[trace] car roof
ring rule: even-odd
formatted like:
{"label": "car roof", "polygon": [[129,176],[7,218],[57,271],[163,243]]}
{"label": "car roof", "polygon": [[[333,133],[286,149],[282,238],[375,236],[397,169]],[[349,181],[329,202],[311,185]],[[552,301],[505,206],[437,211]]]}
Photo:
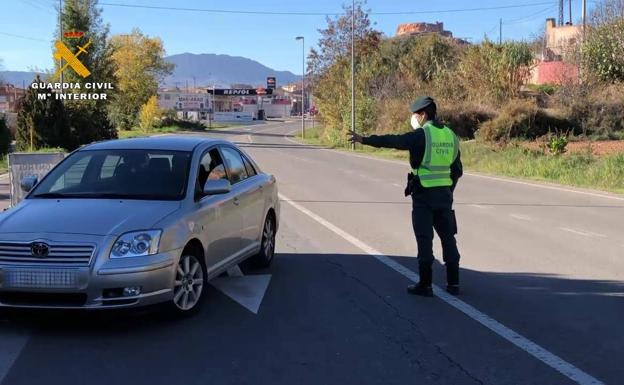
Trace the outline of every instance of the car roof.
{"label": "car roof", "polygon": [[223,140],[215,139],[197,135],[164,135],[161,136],[126,139],[111,140],[94,143],[81,148],[80,151],[97,150],[113,150],[134,149],[157,150],[186,151],[192,151],[198,146],[204,144],[210,145],[215,144],[232,144]]}

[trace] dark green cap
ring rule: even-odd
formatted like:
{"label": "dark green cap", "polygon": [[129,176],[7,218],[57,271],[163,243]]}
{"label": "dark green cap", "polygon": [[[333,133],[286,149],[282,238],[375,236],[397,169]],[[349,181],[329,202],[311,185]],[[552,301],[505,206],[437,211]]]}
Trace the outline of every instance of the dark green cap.
{"label": "dark green cap", "polygon": [[410,107],[410,111],[413,113],[419,112],[427,107],[432,104],[435,104],[434,100],[430,97],[428,96],[424,96],[419,98],[412,103]]}

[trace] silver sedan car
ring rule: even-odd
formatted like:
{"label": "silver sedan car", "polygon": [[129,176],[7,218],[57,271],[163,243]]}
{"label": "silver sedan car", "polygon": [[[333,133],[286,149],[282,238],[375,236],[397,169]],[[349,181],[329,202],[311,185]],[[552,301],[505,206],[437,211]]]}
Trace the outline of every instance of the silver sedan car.
{"label": "silver sedan car", "polygon": [[279,202],[275,177],[263,172],[245,152],[230,142],[190,136],[161,137],[108,141],[83,147],[69,155],[39,182],[34,178],[24,178],[21,188],[30,192],[20,204],[0,215],[0,307],[108,308],[129,307],[165,302],[174,312],[188,313],[197,309],[203,300],[207,281],[248,258],[257,266],[267,266],[273,261],[276,233],[279,222]]}

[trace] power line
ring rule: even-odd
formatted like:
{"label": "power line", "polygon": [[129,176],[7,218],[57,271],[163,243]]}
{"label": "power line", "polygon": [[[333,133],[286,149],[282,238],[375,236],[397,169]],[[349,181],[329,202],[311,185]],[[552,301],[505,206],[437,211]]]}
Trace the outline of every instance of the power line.
{"label": "power line", "polygon": [[517,24],[534,18],[537,16],[547,12],[555,9],[557,7],[555,6],[550,6],[548,7],[543,9],[539,11],[525,16],[520,18],[508,20],[509,21],[504,22],[505,25]]}
{"label": "power line", "polygon": [[50,41],[42,39],[29,37],[26,36],[9,33],[4,32],[0,32],[0,35],[4,35],[12,37],[24,39],[34,41],[50,43]]}
{"label": "power line", "polygon": [[[311,16],[335,16],[344,15],[344,12],[292,12],[270,11],[253,11],[239,10],[213,9],[178,7],[159,6],[132,4],[102,2],[98,4],[103,6],[133,8],[159,10],[197,12],[211,13],[232,14],[263,15]],[[552,1],[547,2],[541,2],[520,4],[500,6],[455,9],[433,10],[411,11],[381,12],[370,12],[369,15],[404,15],[427,14],[470,12],[533,7],[545,5],[552,5]]]}

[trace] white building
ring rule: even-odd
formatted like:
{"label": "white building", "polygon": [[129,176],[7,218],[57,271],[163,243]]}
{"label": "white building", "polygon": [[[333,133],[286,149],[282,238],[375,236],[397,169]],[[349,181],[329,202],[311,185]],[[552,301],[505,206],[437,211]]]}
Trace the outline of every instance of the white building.
{"label": "white building", "polygon": [[159,108],[166,110],[173,110],[177,111],[178,117],[185,119],[196,120],[195,121],[208,119],[208,113],[211,111],[212,95],[205,93],[190,93],[178,91],[158,91],[158,102]]}

